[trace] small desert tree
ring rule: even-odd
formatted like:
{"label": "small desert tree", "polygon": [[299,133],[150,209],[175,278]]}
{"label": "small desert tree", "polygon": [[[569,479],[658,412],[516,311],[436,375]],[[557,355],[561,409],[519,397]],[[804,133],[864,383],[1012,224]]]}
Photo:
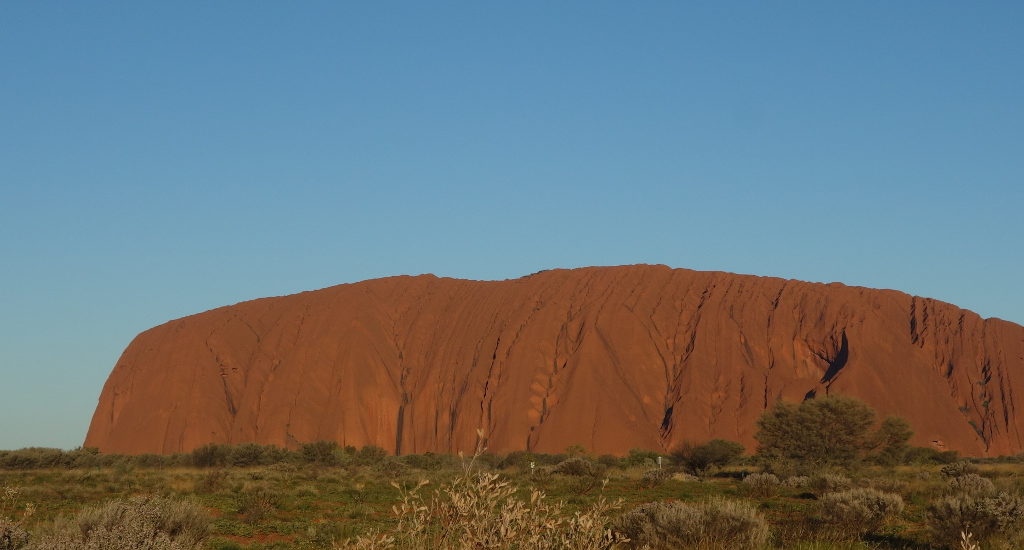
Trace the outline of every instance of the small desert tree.
{"label": "small desert tree", "polygon": [[781,401],[771,410],[764,413],[758,421],[758,431],[755,436],[759,443],[758,457],[767,462],[778,461],[797,464],[805,468],[825,466],[849,466],[869,456],[880,455],[891,457],[904,449],[912,433],[905,421],[888,417],[874,433],[876,414],[869,406],[855,399],[844,397],[832,396],[823,398],[806,400],[798,405]]}
{"label": "small desert tree", "polygon": [[908,442],[914,433],[909,424],[905,419],[898,417],[887,417],[881,423],[875,435],[873,459],[881,464],[890,465],[905,462],[910,448]]}
{"label": "small desert tree", "polygon": [[711,468],[724,466],[734,461],[743,454],[744,448],[742,444],[736,442],[720,439],[714,439],[700,445],[695,445],[691,443],[685,443],[671,455],[673,460],[688,471],[695,474],[701,474]]}
{"label": "small desert tree", "polygon": [[333,465],[337,464],[340,451],[339,445],[334,441],[321,440],[321,441],[306,443],[301,445],[301,455],[306,462],[324,465]]}

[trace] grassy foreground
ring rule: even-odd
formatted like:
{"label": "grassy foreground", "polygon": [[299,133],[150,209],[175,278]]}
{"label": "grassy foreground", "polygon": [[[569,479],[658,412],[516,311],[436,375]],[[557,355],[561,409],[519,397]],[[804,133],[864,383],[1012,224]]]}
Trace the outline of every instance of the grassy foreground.
{"label": "grassy foreground", "polygon": [[[882,467],[868,465],[857,470],[775,480],[751,465],[733,465],[707,473],[699,478],[657,466],[650,457],[618,460],[559,457],[560,463],[545,465],[521,455],[514,460],[485,456],[473,463],[471,476],[486,473],[499,482],[506,481],[509,495],[529,504],[532,493],[542,492],[559,517],[570,518],[593,511],[597,505],[601,531],[644,503],[744,502],[767,522],[766,539],[751,544],[770,549],[899,549],[960,548],[963,543],[936,534],[929,506],[953,495],[1024,494],[1024,467],[1016,464],[982,464],[966,466],[973,478],[937,465]],[[0,470],[0,490],[11,487],[0,506],[0,516],[18,520],[33,537],[67,527],[82,510],[115,499],[125,500],[137,495],[157,495],[195,502],[209,519],[209,534],[200,547],[218,549],[335,548],[361,535],[377,532],[379,537],[394,532],[400,520],[407,531],[412,517],[407,511],[402,518],[402,501],[430,505],[437,490],[440,500],[451,501],[451,495],[438,490],[466,476],[467,462],[452,456],[379,457],[337,466],[291,460],[268,465],[196,467],[174,466],[147,467],[123,463],[84,467]],[[843,501],[828,496],[859,488],[900,496],[900,507],[869,518],[846,509]],[[736,548],[728,542],[706,537],[693,541],[677,540],[671,547]],[[1009,548],[1018,543],[1004,536],[983,542],[983,548]],[[357,548],[386,548],[365,538]],[[442,512],[423,506],[425,521]]]}

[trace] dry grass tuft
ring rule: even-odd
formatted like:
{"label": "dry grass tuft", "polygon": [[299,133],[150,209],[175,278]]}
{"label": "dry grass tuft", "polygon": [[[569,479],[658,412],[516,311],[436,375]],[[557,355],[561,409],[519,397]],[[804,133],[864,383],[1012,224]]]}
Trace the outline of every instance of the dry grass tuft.
{"label": "dry grass tuft", "polygon": [[688,504],[676,501],[670,502],[654,502],[641,505],[622,516],[615,524],[615,529],[631,540],[630,548],[648,548],[655,550],[699,549],[704,550],[752,550],[762,548],[768,540],[769,530],[767,522],[753,506],[742,502],[721,500],[710,500],[699,504]]}
{"label": "dry grass tuft", "polygon": [[964,532],[971,533],[982,544],[996,547],[1011,548],[1019,548],[1022,541],[1021,528],[1024,527],[1024,502],[1018,497],[1005,493],[1001,493],[994,497],[983,497],[964,494],[945,497],[933,502],[928,508],[928,523],[936,543],[954,546],[962,541]]}
{"label": "dry grass tuft", "polygon": [[112,501],[100,506],[87,508],[77,515],[75,528],[40,538],[26,546],[26,550],[191,550],[201,547],[209,533],[209,521],[204,510],[188,501],[154,497],[136,497],[126,501]]}
{"label": "dry grass tuft", "polygon": [[743,479],[743,484],[749,494],[755,497],[769,497],[773,496],[778,492],[780,485],[780,480],[776,475],[769,473],[754,473],[747,476]]}
{"label": "dry grass tuft", "polygon": [[565,510],[562,502],[549,502],[541,491],[532,490],[527,498],[519,498],[515,485],[493,473],[472,473],[469,467],[463,475],[425,497],[423,490],[428,483],[425,479],[411,489],[406,490],[395,484],[402,494],[401,503],[392,507],[398,522],[394,528],[387,530],[375,530],[363,536],[335,545],[335,549],[348,550],[422,549],[451,550],[489,549],[506,550],[526,548],[534,550],[608,550],[619,547],[625,539],[608,528],[610,512],[620,507],[622,502],[608,502],[602,497],[587,509],[572,514]]}
{"label": "dry grass tuft", "polygon": [[841,492],[827,493],[820,498],[820,505],[823,518],[844,534],[859,537],[871,532],[876,532],[886,521],[899,515],[904,510],[904,503],[900,495],[869,488],[861,488]]}

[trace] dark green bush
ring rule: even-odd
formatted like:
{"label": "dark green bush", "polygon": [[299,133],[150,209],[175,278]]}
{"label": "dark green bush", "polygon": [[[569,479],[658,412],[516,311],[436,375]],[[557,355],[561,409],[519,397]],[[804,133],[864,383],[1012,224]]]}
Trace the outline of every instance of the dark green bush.
{"label": "dark green bush", "polygon": [[398,458],[388,456],[375,463],[372,467],[375,472],[384,479],[389,479],[393,480],[402,476],[407,475],[409,471],[409,467]]}
{"label": "dark green bush", "polygon": [[959,453],[956,451],[941,451],[928,447],[910,447],[904,454],[903,459],[904,463],[909,464],[929,465],[934,464],[949,464],[959,460]]}
{"label": "dark green bush", "polygon": [[101,459],[97,448],[92,448],[80,447],[65,453],[65,457],[64,461],[67,468],[88,468],[100,466]]}
{"label": "dark green bush", "polygon": [[773,409],[763,414],[757,422],[758,430],[754,437],[759,441],[758,457],[763,462],[788,461],[806,472],[826,466],[847,467],[869,458],[885,456],[887,460],[896,455],[904,456],[906,441],[912,433],[904,421],[894,418],[886,419],[876,431],[872,432],[876,416],[874,411],[862,402],[848,397],[831,396],[823,398],[809,399],[797,404],[779,401]]}
{"label": "dark green bush", "polygon": [[532,462],[537,463],[537,457],[532,453],[528,451],[513,451],[503,456],[498,462],[497,467],[501,469],[516,468],[528,468],[531,461]]}
{"label": "dark green bush", "polygon": [[171,458],[165,455],[151,454],[136,455],[133,461],[135,466],[145,468],[166,468],[172,465]]}
{"label": "dark green bush", "polygon": [[265,464],[269,462],[264,446],[253,443],[247,443],[233,447],[230,454],[229,461],[232,466],[241,467],[247,467]]}
{"label": "dark green bush", "polygon": [[446,467],[453,466],[455,462],[452,457],[445,455],[440,455],[428,452],[423,454],[406,455],[402,456],[399,460],[408,467],[429,471],[436,471]]}
{"label": "dark green bush", "polygon": [[912,438],[913,432],[909,424],[905,419],[898,417],[887,417],[881,422],[870,443],[871,451],[866,458],[871,462],[882,465],[889,466],[904,463],[910,448],[907,442]]}
{"label": "dark green bush", "polygon": [[66,460],[65,453],[60,449],[32,447],[11,451],[0,451],[0,468],[16,470],[55,468],[61,468],[66,466]]}
{"label": "dark green bush", "polygon": [[627,456],[623,460],[627,467],[644,466],[650,466],[657,463],[657,459],[660,455],[657,451],[635,448],[629,451]]}
{"label": "dark green bush", "polygon": [[322,440],[301,445],[300,452],[303,460],[308,463],[330,466],[338,465],[340,461],[339,455],[341,454],[338,443],[334,441]]}
{"label": "dark green bush", "polygon": [[204,445],[193,450],[191,454],[192,465],[202,468],[207,467],[223,467],[228,465],[229,458],[231,454],[231,447],[227,445],[211,443]]}
{"label": "dark green bush", "polygon": [[691,443],[685,443],[671,455],[675,464],[696,475],[702,474],[713,467],[720,467],[730,464],[740,457],[744,451],[744,446],[736,442],[720,439],[714,439],[698,446]]}
{"label": "dark green bush", "polygon": [[356,453],[354,458],[357,464],[362,465],[371,465],[380,461],[389,455],[387,451],[380,447],[371,445],[367,445],[363,447]]}
{"label": "dark green bush", "polygon": [[587,459],[580,457],[575,457],[567,459],[556,466],[553,470],[554,473],[571,476],[579,476],[598,477],[604,474],[604,467]]}

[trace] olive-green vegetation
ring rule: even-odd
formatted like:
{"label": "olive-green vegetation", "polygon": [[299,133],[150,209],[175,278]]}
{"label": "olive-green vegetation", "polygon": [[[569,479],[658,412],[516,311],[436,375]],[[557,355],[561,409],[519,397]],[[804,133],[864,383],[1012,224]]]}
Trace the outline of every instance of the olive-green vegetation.
{"label": "olive-green vegetation", "polygon": [[[758,452],[745,456],[739,443],[717,440],[688,444],[667,454],[637,448],[624,457],[596,456],[577,446],[561,454],[508,453],[459,457],[431,454],[391,456],[379,447],[341,447],[332,442],[313,442],[290,450],[258,445],[207,445],[185,455],[108,456],[89,449],[0,451],[0,550],[109,549],[262,549],[273,548],[390,549],[635,549],[697,549],[910,550],[979,548],[985,550],[1021,548],[1024,523],[1024,466],[1020,457],[962,460],[954,454],[906,446],[910,431],[902,421],[876,418],[869,408],[853,400],[826,398],[813,405],[779,404],[761,419]],[[829,445],[815,444],[783,419],[830,441]],[[822,424],[843,434],[821,431]]]}
{"label": "olive-green vegetation", "polygon": [[895,464],[900,462],[909,449],[907,442],[913,434],[906,421],[897,417],[887,417],[876,427],[876,416],[874,411],[864,403],[854,399],[841,397],[827,397],[806,400],[799,404],[779,402],[759,419],[756,438],[760,444],[758,454],[766,463],[775,467],[793,470],[813,471],[823,467],[849,467],[857,463],[868,461],[884,464]]}
{"label": "olive-green vegetation", "polygon": [[676,463],[692,474],[699,475],[713,468],[725,466],[739,458],[744,453],[744,446],[736,442],[719,439],[714,439],[703,444],[684,443],[680,448],[673,452],[672,456]]}

